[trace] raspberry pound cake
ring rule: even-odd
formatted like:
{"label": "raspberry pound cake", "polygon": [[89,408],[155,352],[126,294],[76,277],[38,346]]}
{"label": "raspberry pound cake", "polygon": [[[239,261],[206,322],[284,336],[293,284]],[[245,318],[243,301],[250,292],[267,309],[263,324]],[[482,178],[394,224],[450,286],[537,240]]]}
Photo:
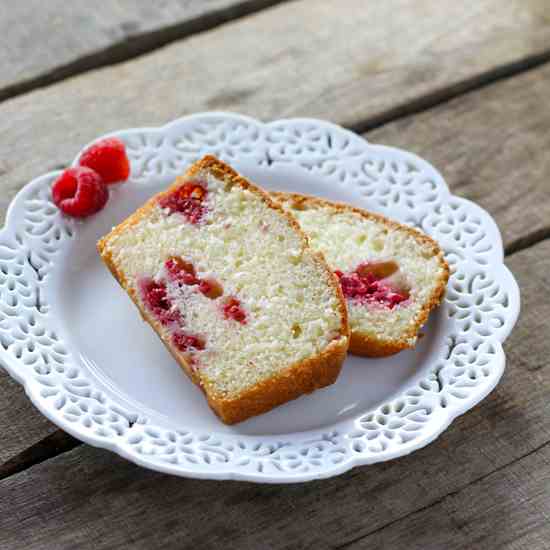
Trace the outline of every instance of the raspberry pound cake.
{"label": "raspberry pound cake", "polygon": [[322,252],[327,262],[339,279],[347,303],[351,333],[350,352],[360,355],[375,357],[387,356],[415,346],[420,328],[427,320],[430,310],[438,305],[443,296],[449,275],[449,268],[437,243],[421,232],[378,215],[346,205],[294,194],[273,193],[274,197],[295,217],[315,250]]}
{"label": "raspberry pound cake", "polygon": [[105,263],[190,378],[203,390],[211,407],[225,423],[232,424],[269,410],[280,404],[335,382],[346,354],[349,342],[346,305],[338,281],[321,256],[308,247],[307,240],[295,220],[264,192],[214,157],[208,156],[193,165],[165,191],[158,194],[98,242],[98,249]]}

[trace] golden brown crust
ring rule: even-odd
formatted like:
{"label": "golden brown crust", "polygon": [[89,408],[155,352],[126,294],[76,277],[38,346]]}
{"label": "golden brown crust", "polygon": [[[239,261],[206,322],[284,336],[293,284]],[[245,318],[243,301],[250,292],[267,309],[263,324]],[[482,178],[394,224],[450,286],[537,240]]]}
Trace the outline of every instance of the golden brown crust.
{"label": "golden brown crust", "polygon": [[404,231],[411,235],[418,242],[428,246],[432,254],[438,258],[442,272],[432,294],[416,317],[413,325],[400,339],[388,340],[374,338],[365,333],[358,330],[352,330],[350,342],[349,352],[358,355],[372,357],[385,357],[415,346],[410,341],[416,342],[418,332],[428,319],[430,311],[440,303],[444,295],[449,276],[449,268],[442,251],[438,244],[434,239],[412,227],[404,225],[389,219],[384,216],[342,203],[334,202],[314,197],[294,193],[272,192],[272,196],[281,202],[290,203],[293,208],[300,209],[312,207],[318,207],[330,208],[337,212],[351,212],[359,215],[364,218],[383,223],[388,229]]}
{"label": "golden brown crust", "polygon": [[234,399],[217,398],[206,392],[207,398],[211,407],[226,424],[233,424],[268,411],[277,406],[320,388],[333,384],[337,379],[348,349],[348,341],[345,337],[335,340],[324,350],[318,355],[295,364],[284,371],[272,377],[257,384]]}
{"label": "golden brown crust", "polygon": [[97,247],[104,262],[107,266],[116,280],[127,293],[136,306],[143,320],[150,324],[153,329],[175,359],[194,383],[198,385],[202,390],[202,385],[199,378],[196,373],[182,355],[176,351],[168,340],[163,336],[162,325],[143,308],[134,289],[128,285],[123,273],[117,269],[116,265],[112,260],[110,252],[105,250],[105,237],[98,242]]}
{"label": "golden brown crust", "polygon": [[212,156],[208,155],[188,168],[183,178],[192,177],[202,171],[209,171],[215,176],[233,185],[238,185],[260,196],[267,206],[275,210],[286,219],[293,229],[301,236],[304,248],[308,248],[316,260],[323,268],[327,276],[327,280],[339,298],[339,311],[341,322],[340,334],[319,355],[297,363],[269,379],[262,381],[235,398],[229,399],[216,395],[208,386],[208,382],[200,379],[200,371],[191,368],[183,355],[177,352],[163,334],[161,325],[144,310],[136,293],[114,262],[108,245],[109,241],[145,217],[161,197],[180,185],[182,177],[178,177],[174,183],[165,191],[153,197],[98,242],[97,247],[103,260],[115,278],[126,291],[139,310],[141,315],[153,328],[175,359],[195,384],[199,386],[205,394],[210,406],[224,423],[233,424],[269,410],[290,400],[335,382],[341,369],[349,344],[349,330],[346,304],[338,280],[327,265],[322,255],[309,249],[308,240],[294,218],[289,214],[263,190],[247,181],[230,167]]}

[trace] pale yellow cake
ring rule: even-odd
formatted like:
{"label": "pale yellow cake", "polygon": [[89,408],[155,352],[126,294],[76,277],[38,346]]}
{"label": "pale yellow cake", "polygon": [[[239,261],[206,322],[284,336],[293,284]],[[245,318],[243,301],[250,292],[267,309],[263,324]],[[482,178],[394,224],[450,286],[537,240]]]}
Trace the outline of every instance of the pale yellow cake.
{"label": "pale yellow cake", "polygon": [[426,321],[430,311],[441,301],[449,276],[449,268],[437,243],[421,232],[378,215],[346,205],[294,194],[274,193],[273,195],[297,220],[314,249],[322,253],[331,269],[338,275],[346,298],[351,332],[350,352],[367,356],[385,356],[415,346],[420,328]]}
{"label": "pale yellow cake", "polygon": [[263,412],[300,395],[332,383],[336,380],[349,345],[349,333],[345,303],[337,280],[321,256],[310,249],[295,220],[265,193],[214,157],[209,156],[196,163],[167,190],[157,195],[98,242],[98,249],[104,261],[179,363],[195,383],[203,389],[210,405],[225,423],[234,423]]}

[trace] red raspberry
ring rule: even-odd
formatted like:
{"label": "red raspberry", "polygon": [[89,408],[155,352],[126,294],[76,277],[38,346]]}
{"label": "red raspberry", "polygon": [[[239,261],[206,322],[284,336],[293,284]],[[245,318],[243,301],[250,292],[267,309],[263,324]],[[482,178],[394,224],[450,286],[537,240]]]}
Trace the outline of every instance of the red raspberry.
{"label": "red raspberry", "polygon": [[169,274],[171,279],[179,283],[187,285],[195,285],[200,282],[196,275],[194,266],[190,263],[178,257],[171,257],[165,262],[165,266]]}
{"label": "red raspberry", "polygon": [[130,166],[128,158],[126,154],[125,145],[119,138],[106,138],[95,143],[85,150],[78,161],[81,166],[86,166],[96,171],[103,179],[106,184],[124,181],[128,179],[130,172]]}
{"label": "red raspberry", "polygon": [[165,326],[181,321],[179,311],[172,308],[172,303],[167,294],[166,284],[162,281],[158,282],[150,278],[144,278],[140,280],[139,285],[142,300],[144,301],[148,308],[159,320]]}
{"label": "red raspberry", "polygon": [[[371,303],[376,302],[386,306],[392,309],[400,303],[406,301],[409,297],[407,290],[399,290],[392,287],[382,279],[377,278],[377,275],[370,270],[365,268],[366,264],[362,264],[353,272],[346,274],[336,269],[335,273],[339,279],[344,296],[359,303]],[[391,263],[389,262],[384,262],[384,269]],[[375,267],[378,269],[382,262]]]}
{"label": "red raspberry", "polygon": [[225,319],[232,319],[244,325],[247,323],[246,314],[240,302],[237,298],[233,297],[229,297],[228,301],[223,305],[223,311]]}
{"label": "red raspberry", "polygon": [[197,336],[191,335],[181,331],[176,331],[172,336],[172,341],[175,347],[177,347],[180,351],[184,352],[190,349],[200,351],[205,349],[205,341],[201,338]]}
{"label": "red raspberry", "polygon": [[194,182],[188,182],[167,195],[162,196],[159,201],[161,208],[167,209],[172,213],[176,212],[180,213],[186,218],[189,223],[196,224],[200,222],[206,212],[206,207],[203,203],[207,196],[207,191],[200,183]]}
{"label": "red raspberry", "polygon": [[65,213],[71,216],[78,217],[85,217],[95,213],[102,209],[105,205],[108,199],[108,190],[101,178],[95,171],[85,167],[77,167],[65,170],[54,182],[52,188],[52,194],[53,202]]}

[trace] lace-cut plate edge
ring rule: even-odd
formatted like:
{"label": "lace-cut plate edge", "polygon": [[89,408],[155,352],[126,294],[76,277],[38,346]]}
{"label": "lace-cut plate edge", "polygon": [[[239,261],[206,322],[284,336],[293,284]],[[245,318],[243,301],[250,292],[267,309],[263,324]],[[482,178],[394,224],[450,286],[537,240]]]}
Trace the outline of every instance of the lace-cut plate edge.
{"label": "lace-cut plate edge", "polygon": [[332,123],[311,119],[288,119],[266,124],[232,113],[203,113],[179,119],[163,127],[132,129],[111,133],[125,140],[132,163],[132,178],[145,186],[149,177],[178,175],[183,166],[210,152],[227,161],[253,163],[261,167],[302,169],[372,205],[376,210],[421,228],[440,242],[453,271],[444,306],[447,344],[424,378],[415,385],[404,387],[401,395],[380,406],[322,430],[281,435],[248,436],[175,430],[152,423],[146,411],[134,410],[94,386],[95,379],[65,341],[46,298],[51,290],[49,273],[61,248],[78,234],[78,223],[61,216],[49,199],[50,183],[60,172],[47,174],[31,182],[19,192],[8,209],[6,225],[0,235],[0,358],[8,373],[23,386],[32,403],[51,421],[81,441],[110,450],[139,465],[162,472],[190,477],[280,483],[305,481],[333,476],[359,465],[375,463],[405,455],[430,443],[457,417],[481,401],[496,386],[504,370],[505,358],[501,345],[514,326],[519,312],[519,289],[512,274],[503,263],[503,249],[499,230],[490,216],[474,203],[451,195],[441,175],[426,161],[405,151],[367,143],[364,139]]}

